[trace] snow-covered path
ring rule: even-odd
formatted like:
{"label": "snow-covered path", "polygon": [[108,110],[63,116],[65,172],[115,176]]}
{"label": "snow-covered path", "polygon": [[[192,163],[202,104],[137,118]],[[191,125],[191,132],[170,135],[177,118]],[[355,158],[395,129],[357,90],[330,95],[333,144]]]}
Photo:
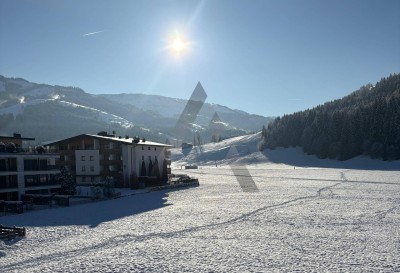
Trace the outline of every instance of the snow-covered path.
{"label": "snow-covered path", "polygon": [[291,272],[295,271],[318,272],[400,272],[400,171],[349,170],[332,168],[304,168],[281,164],[259,164],[246,166],[258,188],[259,192],[243,192],[229,166],[220,168],[206,167],[195,170],[175,170],[176,173],[187,173],[200,179],[200,187],[135,195],[113,200],[74,206],[67,208],[42,210],[18,215],[0,217],[0,222],[5,225],[28,226],[27,237],[16,242],[0,245],[0,272],[235,272]]}

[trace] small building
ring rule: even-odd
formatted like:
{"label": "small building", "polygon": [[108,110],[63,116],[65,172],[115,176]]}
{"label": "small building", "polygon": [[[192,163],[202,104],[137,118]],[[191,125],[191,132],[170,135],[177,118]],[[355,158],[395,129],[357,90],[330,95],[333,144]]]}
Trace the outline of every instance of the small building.
{"label": "small building", "polygon": [[50,150],[60,154],[60,159],[55,163],[60,167],[65,167],[70,173],[76,177],[76,181],[78,185],[87,185],[100,184],[111,178],[117,187],[131,187],[135,177],[157,177],[158,181],[167,180],[170,173],[170,162],[167,155],[167,149],[172,148],[173,146],[134,137],[125,136],[125,137],[110,135],[105,132],[101,132],[96,135],[88,134],[84,134],[45,144]]}
{"label": "small building", "polygon": [[49,194],[58,191],[61,186],[56,179],[56,175],[60,173],[59,168],[54,164],[60,155],[48,153],[44,148],[35,149],[28,144],[36,139],[23,137],[19,134],[14,134],[14,136],[0,136],[0,200],[13,201],[21,200],[22,194]]}

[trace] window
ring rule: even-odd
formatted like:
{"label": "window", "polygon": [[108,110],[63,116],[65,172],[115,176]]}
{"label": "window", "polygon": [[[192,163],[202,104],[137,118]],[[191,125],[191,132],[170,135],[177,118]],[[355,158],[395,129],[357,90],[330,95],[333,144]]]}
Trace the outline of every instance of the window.
{"label": "window", "polygon": [[85,172],[86,170],[85,166],[82,166],[82,172]]}
{"label": "window", "polygon": [[156,151],[156,147],[154,147],[154,151]]}
{"label": "window", "polygon": [[90,156],[90,161],[94,161],[94,156]]}
{"label": "window", "polygon": [[149,146],[148,149],[149,150],[152,148]]}
{"label": "window", "polygon": [[142,146],[142,150],[144,150],[144,146]]}
{"label": "window", "polygon": [[35,180],[35,176],[31,175],[26,175],[25,178],[25,183],[27,187],[29,184],[32,184],[36,182]]}
{"label": "window", "polygon": [[39,179],[40,181],[40,183],[46,183],[47,181],[47,175],[40,175]]}
{"label": "window", "polygon": [[90,169],[91,172],[94,172],[94,166],[91,166]]}
{"label": "window", "polygon": [[85,156],[81,156],[81,161],[85,161]]}
{"label": "window", "polygon": [[24,162],[24,170],[27,171],[37,170],[38,168],[38,160],[29,160],[25,159]]}
{"label": "window", "polygon": [[157,156],[155,156],[155,160],[157,160]]}
{"label": "window", "polygon": [[86,177],[82,177],[82,182],[86,182]]}

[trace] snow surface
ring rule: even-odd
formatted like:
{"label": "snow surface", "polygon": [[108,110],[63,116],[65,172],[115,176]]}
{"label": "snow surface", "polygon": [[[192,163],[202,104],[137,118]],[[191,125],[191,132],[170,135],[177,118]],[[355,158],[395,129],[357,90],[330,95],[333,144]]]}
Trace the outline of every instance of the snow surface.
{"label": "snow surface", "polygon": [[[90,107],[71,102],[60,100],[60,95],[56,94],[51,94],[51,99],[35,99],[25,100],[25,97],[20,98],[20,104],[15,104],[11,106],[0,109],[0,114],[13,114],[14,117],[24,112],[26,106],[31,105],[36,105],[41,104],[47,102],[56,102],[66,107],[79,108],[86,110],[96,115],[98,120],[107,122],[116,123],[126,128],[130,128],[135,127],[133,123],[119,116],[102,111],[95,108]],[[39,93],[35,93],[34,96],[39,96]]]}
{"label": "snow surface", "polygon": [[[361,156],[346,161],[342,161],[327,159],[320,159],[313,155],[306,155],[300,147],[292,148],[278,148],[274,150],[267,150],[260,152],[258,148],[261,137],[261,133],[256,133],[232,138],[216,143],[205,144],[200,147],[194,147],[190,150],[186,149],[176,148],[171,150],[172,154],[171,158],[174,166],[179,168],[180,166],[197,164],[198,165],[215,166],[216,164],[221,165],[237,164],[244,165],[273,164],[286,167],[286,165],[301,167],[314,167],[351,169],[394,170],[400,170],[400,161],[387,162],[380,160],[375,160],[367,157]],[[232,156],[233,147],[236,152]]]}
{"label": "snow surface", "polygon": [[23,99],[20,98],[20,102],[19,104],[15,104],[11,106],[0,109],[0,115],[3,114],[13,114],[14,118],[15,117],[20,114],[22,114],[25,109],[26,106],[31,105],[37,105],[45,102],[49,100],[41,99],[35,99],[27,101],[25,101],[25,98]]}
{"label": "snow surface", "polygon": [[59,103],[64,105],[67,106],[75,108],[81,108],[89,111],[98,115],[98,120],[114,123],[120,124],[122,126],[126,128],[130,128],[135,127],[133,123],[125,119],[114,114],[111,114],[104,111],[99,110],[95,108],[90,107],[62,100],[58,100]]}
{"label": "snow surface", "polygon": [[[177,191],[162,191],[130,195],[117,199],[77,205],[66,208],[54,208],[29,212],[19,215],[0,216],[0,224],[27,227],[27,237],[0,244],[0,272],[7,272],[295,272],[400,272],[400,170],[398,162],[383,162],[358,158],[341,163],[321,160],[303,154],[297,149],[283,149],[259,153],[253,146],[258,136],[246,136],[213,145],[205,145],[199,160],[195,157],[183,157],[175,164],[174,173],[186,173],[199,179],[201,186]],[[258,192],[243,192],[230,166],[231,161],[237,167],[247,168],[258,188]],[[211,162],[194,170],[180,170],[180,163],[195,163],[200,161]],[[228,153],[230,158],[220,159],[222,167],[211,164],[215,158],[222,158]],[[237,146],[237,152],[226,151],[228,144]],[[177,158],[182,157],[176,149],[173,156]],[[130,194],[125,190],[124,195]]]}

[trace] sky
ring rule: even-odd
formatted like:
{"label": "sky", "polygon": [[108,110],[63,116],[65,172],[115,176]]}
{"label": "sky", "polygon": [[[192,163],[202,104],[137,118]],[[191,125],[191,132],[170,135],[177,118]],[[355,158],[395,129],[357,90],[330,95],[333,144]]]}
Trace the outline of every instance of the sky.
{"label": "sky", "polygon": [[198,1],[146,0],[141,1],[73,0],[0,0],[0,75],[8,77],[19,77],[33,82],[55,85],[79,87],[91,94],[118,93],[141,93],[188,99],[200,80],[208,96],[206,102],[219,104],[251,113],[266,116],[277,116],[303,110],[344,96],[368,83],[375,83],[383,77],[400,72],[400,0],[339,0],[335,1],[307,0],[211,0]]}

